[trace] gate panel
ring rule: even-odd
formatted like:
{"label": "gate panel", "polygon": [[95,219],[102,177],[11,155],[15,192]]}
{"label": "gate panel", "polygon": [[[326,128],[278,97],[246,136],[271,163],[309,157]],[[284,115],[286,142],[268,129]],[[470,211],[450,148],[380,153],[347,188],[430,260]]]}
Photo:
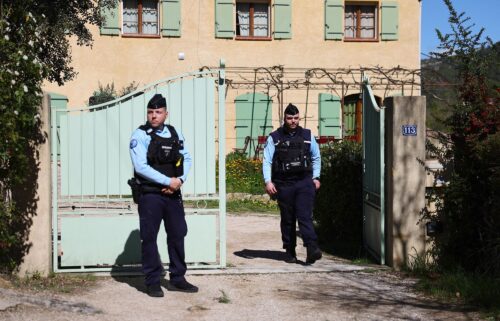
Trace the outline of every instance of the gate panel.
{"label": "gate panel", "polygon": [[[93,113],[95,121],[93,142],[94,146],[94,153],[95,173],[91,173],[87,174],[94,177],[95,184],[90,187],[94,192],[87,195],[95,194],[93,195],[107,195],[108,190],[107,187],[107,170],[108,166],[107,157],[107,125],[106,121],[107,117],[105,110],[95,110]],[[61,178],[64,180],[69,179],[69,175],[67,178]],[[63,133],[61,133],[62,137]]]}
{"label": "gate panel", "polygon": [[[61,218],[61,231],[64,231],[61,238],[61,247],[64,251],[61,256],[61,267],[68,267],[128,265],[141,264],[140,236],[138,226],[138,217],[132,213],[126,215],[102,217],[91,215],[78,216],[74,215]],[[200,262],[213,263],[217,262],[216,251],[216,245],[213,241],[216,237],[216,215],[205,214],[201,215],[189,215],[185,217],[190,231],[185,239],[186,263],[195,263]],[[169,261],[165,230],[161,227],[158,236],[158,247],[162,262],[168,263]],[[199,250],[198,244],[203,244],[203,251]]]}
{"label": "gate panel", "polygon": [[[129,153],[129,144],[131,132],[146,121],[146,104],[154,94],[161,93],[167,97],[168,121],[185,135],[186,143],[193,158],[192,168],[183,189],[183,197],[185,201],[219,200],[219,209],[208,209],[186,208],[186,219],[188,226],[188,234],[185,241],[186,261],[193,268],[211,268],[225,266],[225,192],[218,195],[216,187],[216,149],[224,150],[225,131],[218,131],[219,145],[215,145],[216,128],[223,128],[220,123],[225,117],[220,117],[218,127],[215,123],[215,94],[217,81],[219,91],[225,91],[223,72],[218,70],[199,72],[159,81],[114,101],[100,105],[78,109],[63,109],[57,106],[52,107],[52,137],[60,137],[60,142],[52,142],[52,170],[58,184],[53,185],[53,225],[54,245],[54,268],[55,272],[68,271],[109,271],[118,266],[133,266],[140,263],[140,253],[139,220],[136,206],[132,201],[127,180],[134,175]],[[158,237],[163,263],[168,263],[165,233],[163,229]],[[219,183],[219,190],[225,191],[225,180]],[[60,162],[55,152],[60,149]],[[223,109],[225,105],[223,100],[218,107]]]}
{"label": "gate panel", "polygon": [[[129,157],[128,145],[132,131],[145,122],[146,112],[132,113],[132,109],[145,109],[144,101],[148,101],[157,92],[150,92],[125,101],[99,108],[75,111],[69,110],[61,115],[61,163],[62,195],[69,196],[96,195],[130,195],[130,189],[126,182],[133,172]],[[188,180],[183,188],[185,194],[215,194],[215,171],[206,171],[206,169],[215,167],[215,120],[213,111],[215,107],[215,79],[197,78],[172,84],[157,91],[169,98],[168,108],[169,116],[167,122],[171,123],[184,134],[191,154],[196,156]],[[198,175],[199,170],[208,175]]]}
{"label": "gate panel", "polygon": [[385,264],[385,194],[384,189],[385,173],[384,150],[384,122],[385,112],[384,108],[378,107],[367,79],[365,79],[363,86],[363,217],[364,215],[363,234],[364,244],[369,253],[375,257],[381,264]]}

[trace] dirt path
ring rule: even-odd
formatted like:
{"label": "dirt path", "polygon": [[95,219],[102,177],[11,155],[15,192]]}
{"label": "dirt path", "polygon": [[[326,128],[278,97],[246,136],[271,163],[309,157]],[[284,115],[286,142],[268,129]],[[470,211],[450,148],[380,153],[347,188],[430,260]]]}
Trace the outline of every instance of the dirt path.
{"label": "dirt path", "polygon": [[[200,287],[200,292],[195,294],[167,292],[164,298],[154,299],[145,295],[141,277],[116,278],[102,277],[96,286],[76,295],[52,296],[21,293],[11,290],[0,289],[0,320],[226,320],[451,320],[477,320],[477,314],[460,308],[441,304],[423,298],[412,291],[413,280],[400,278],[386,269],[357,266],[333,257],[326,257],[312,266],[284,263],[280,243],[278,218],[269,216],[241,215],[228,217],[228,262],[231,267],[223,271],[189,271],[189,280]],[[303,249],[299,248],[299,258],[305,256]]]}

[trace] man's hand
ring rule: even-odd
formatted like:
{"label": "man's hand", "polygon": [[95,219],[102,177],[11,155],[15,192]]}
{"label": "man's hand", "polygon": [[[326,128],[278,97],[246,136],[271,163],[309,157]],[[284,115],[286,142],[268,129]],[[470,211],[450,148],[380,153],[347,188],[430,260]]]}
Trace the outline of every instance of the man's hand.
{"label": "man's hand", "polygon": [[174,177],[172,177],[170,181],[170,183],[169,188],[174,191],[175,191],[179,190],[182,185],[182,181],[178,178]]}
{"label": "man's hand", "polygon": [[271,181],[267,183],[265,188],[267,193],[272,196],[273,195],[277,193],[277,190],[274,184]]}
{"label": "man's hand", "polygon": [[313,179],[313,183],[315,184],[316,191],[317,190],[320,188],[320,184],[321,185],[319,180]]}
{"label": "man's hand", "polygon": [[161,191],[163,194],[170,195],[174,193],[174,189],[173,191],[170,187],[165,187],[167,188],[163,188]]}

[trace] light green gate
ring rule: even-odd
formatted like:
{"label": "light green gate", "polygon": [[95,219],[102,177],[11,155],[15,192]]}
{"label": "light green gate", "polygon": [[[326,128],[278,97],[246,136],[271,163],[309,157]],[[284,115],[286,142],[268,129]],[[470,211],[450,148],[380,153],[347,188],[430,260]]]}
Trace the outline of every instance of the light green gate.
{"label": "light green gate", "polygon": [[384,126],[385,112],[384,107],[378,106],[367,78],[363,81],[363,183],[363,235],[364,245],[368,252],[378,260],[380,264],[385,264],[385,193],[384,189],[385,173],[384,147],[385,142],[384,135]]}
{"label": "light green gate", "polygon": [[[184,134],[189,151],[193,158],[193,164],[186,183],[182,188],[186,209],[188,232],[185,242],[187,268],[218,268],[226,265],[225,145],[225,81],[224,68],[221,62],[221,69],[190,73],[158,81],[111,102],[90,107],[65,109],[56,104],[51,107],[51,122],[52,176],[54,184],[52,192],[53,228],[53,250],[54,272],[88,271],[136,271],[141,262],[139,224],[136,205],[132,201],[127,180],[134,175],[129,154],[129,142],[132,131],[146,121],[146,104],[155,93],[166,95],[169,114],[167,121]],[[166,236],[162,227],[158,236],[158,244],[162,262],[168,263]],[[206,208],[207,202],[219,204],[214,208]],[[216,180],[217,164],[219,177],[218,186]],[[218,123],[214,118],[218,113]]]}

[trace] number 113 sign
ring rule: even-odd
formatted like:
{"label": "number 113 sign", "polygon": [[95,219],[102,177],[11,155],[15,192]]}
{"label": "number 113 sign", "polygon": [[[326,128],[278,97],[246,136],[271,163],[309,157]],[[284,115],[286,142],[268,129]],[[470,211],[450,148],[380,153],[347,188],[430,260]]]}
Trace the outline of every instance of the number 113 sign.
{"label": "number 113 sign", "polygon": [[402,125],[402,132],[403,136],[417,136],[417,125]]}

